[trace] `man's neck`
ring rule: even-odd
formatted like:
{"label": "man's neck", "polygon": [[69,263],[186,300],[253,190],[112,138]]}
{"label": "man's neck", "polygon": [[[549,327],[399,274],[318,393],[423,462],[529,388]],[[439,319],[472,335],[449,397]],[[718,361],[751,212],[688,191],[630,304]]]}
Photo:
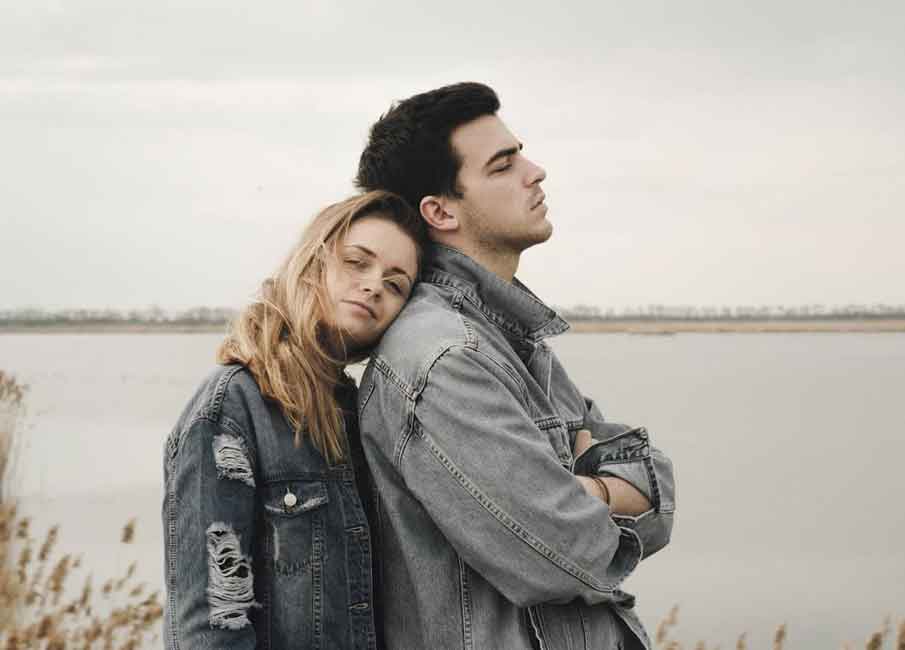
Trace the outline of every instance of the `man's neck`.
{"label": "man's neck", "polygon": [[466,255],[483,267],[506,282],[511,283],[517,271],[520,259],[520,253],[487,248],[473,242],[443,241],[436,242],[455,249]]}

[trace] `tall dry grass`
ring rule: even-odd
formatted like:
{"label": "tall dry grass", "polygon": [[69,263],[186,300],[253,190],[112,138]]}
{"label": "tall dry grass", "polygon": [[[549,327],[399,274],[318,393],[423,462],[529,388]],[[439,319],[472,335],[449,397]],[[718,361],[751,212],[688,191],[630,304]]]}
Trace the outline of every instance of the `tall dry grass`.
{"label": "tall dry grass", "polygon": [[[897,628],[896,638],[891,640],[892,618],[887,616],[878,630],[870,635],[865,642],[864,649],[869,650],[883,650],[886,646],[886,639],[890,637],[892,644],[888,647],[892,650],[905,650],[905,619],[900,621]],[[678,605],[674,605],[663,620],[659,623],[655,636],[655,646],[664,650],[683,650],[683,645],[677,640],[670,637],[670,632],[678,625]],[[773,642],[774,650],[784,650],[787,634],[787,624],[780,624],[774,633]],[[748,646],[747,641],[747,633],[742,633],[738,638],[735,646],[736,650],[746,650]],[[704,641],[698,641],[693,647],[697,650],[704,650],[708,647]],[[854,650],[855,646],[850,642],[846,642],[841,645],[842,650]],[[720,646],[714,646],[718,650]]]}
{"label": "tall dry grass", "polygon": [[11,375],[0,370],[0,503],[5,503],[7,494],[11,488],[10,484],[12,477],[13,461],[15,457],[14,443],[17,439],[15,433],[18,428],[20,417],[24,408],[24,403],[27,387],[20,383]]}
{"label": "tall dry grass", "polygon": [[[0,650],[40,649],[47,650],[102,648],[106,650],[134,650],[156,644],[156,624],[163,615],[158,592],[145,594],[145,584],[136,582],[134,562],[122,575],[108,579],[97,586],[92,572],[83,566],[79,556],[58,548],[59,526],[52,526],[40,540],[34,536],[30,518],[19,514],[9,478],[16,456],[16,442],[27,389],[12,376],[0,370],[0,516]],[[121,534],[122,544],[130,544],[134,538],[135,524],[134,519],[126,524]]]}

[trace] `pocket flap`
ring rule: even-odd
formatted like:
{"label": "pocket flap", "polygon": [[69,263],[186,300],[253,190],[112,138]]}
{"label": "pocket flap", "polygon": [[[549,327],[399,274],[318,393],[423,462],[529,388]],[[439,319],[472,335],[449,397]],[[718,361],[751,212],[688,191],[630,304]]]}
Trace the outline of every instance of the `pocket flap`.
{"label": "pocket flap", "polygon": [[545,433],[559,460],[565,466],[571,466],[572,458],[568,429],[561,418],[555,415],[533,420],[535,424],[542,432]]}
{"label": "pocket flap", "polygon": [[329,502],[329,495],[326,482],[318,480],[316,481],[282,481],[277,483],[269,484],[266,489],[265,507],[269,513],[280,516],[293,516],[321,507]]}

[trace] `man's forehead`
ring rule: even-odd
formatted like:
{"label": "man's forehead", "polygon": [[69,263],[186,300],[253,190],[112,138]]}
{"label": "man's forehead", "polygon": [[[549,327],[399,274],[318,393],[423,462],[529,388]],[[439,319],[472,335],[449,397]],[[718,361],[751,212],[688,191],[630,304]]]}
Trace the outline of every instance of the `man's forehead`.
{"label": "man's forehead", "polygon": [[499,150],[518,146],[518,141],[502,120],[496,115],[485,115],[457,127],[451,134],[451,143],[454,149],[463,161],[463,167],[481,167]]}

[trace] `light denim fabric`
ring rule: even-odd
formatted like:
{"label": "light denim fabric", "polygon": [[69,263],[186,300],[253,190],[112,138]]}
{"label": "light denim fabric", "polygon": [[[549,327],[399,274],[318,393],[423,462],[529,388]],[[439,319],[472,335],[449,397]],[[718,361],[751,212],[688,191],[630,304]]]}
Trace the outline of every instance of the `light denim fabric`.
{"label": "light denim fabric", "polygon": [[165,492],[162,511],[167,592],[163,642],[168,650],[227,649],[375,649],[377,644],[373,610],[372,559],[368,521],[356,483],[355,465],[364,461],[356,435],[355,388],[350,380],[337,390],[337,398],[345,412],[352,462],[330,466],[305,435],[299,448],[294,447],[294,432],[275,402],[264,399],[251,374],[240,365],[219,367],[201,386],[188,404],[166,443],[164,463]]}
{"label": "light denim fabric", "polygon": [[[566,331],[568,325],[517,281],[506,283],[457,250],[437,245],[412,298],[376,349],[360,384],[359,413],[362,441],[376,488],[375,512],[381,617],[388,649],[514,649],[651,648],[650,642],[634,610],[634,597],[619,588],[640,560],[669,542],[674,508],[674,488],[671,462],[651,445],[646,430],[605,422],[596,406],[581,395],[543,338]],[[572,471],[618,476],[630,482],[650,498],[653,508],[639,517],[612,517],[607,504],[584,492]],[[588,427],[597,442],[574,464],[571,450],[577,430]]]}

